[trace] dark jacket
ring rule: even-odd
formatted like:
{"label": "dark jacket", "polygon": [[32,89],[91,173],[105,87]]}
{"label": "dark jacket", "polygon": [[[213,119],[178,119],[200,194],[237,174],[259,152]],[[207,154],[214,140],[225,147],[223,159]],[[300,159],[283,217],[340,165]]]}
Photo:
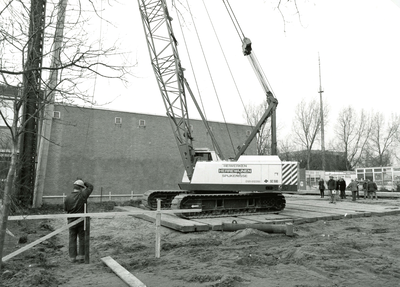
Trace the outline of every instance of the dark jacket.
{"label": "dark jacket", "polygon": [[369,182],[368,185],[368,191],[377,191],[377,187],[376,183],[372,181],[373,182]]}
{"label": "dark jacket", "polygon": [[[87,198],[89,197],[93,190],[93,185],[87,182],[85,182],[86,189],[85,187],[85,189],[81,191],[79,190],[75,190],[70,194],[66,197],[64,204],[64,210],[68,213],[84,213],[84,204],[87,203]],[[77,219],[78,218],[68,218],[69,223]]]}
{"label": "dark jacket", "polygon": [[321,190],[325,190],[325,184],[324,180],[321,179],[319,182],[319,189]]}
{"label": "dark jacket", "polygon": [[329,179],[328,184],[327,182],[328,188],[329,190],[333,190],[336,189],[336,181],[333,179]]}
{"label": "dark jacket", "polygon": [[346,184],[345,180],[341,179],[337,181],[337,190],[344,191],[346,190]]}

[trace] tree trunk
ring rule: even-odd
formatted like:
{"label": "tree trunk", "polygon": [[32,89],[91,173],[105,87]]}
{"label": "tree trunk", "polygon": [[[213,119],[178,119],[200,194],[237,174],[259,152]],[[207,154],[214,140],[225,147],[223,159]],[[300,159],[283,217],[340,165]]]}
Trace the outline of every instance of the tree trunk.
{"label": "tree trunk", "polygon": [[[6,231],[7,229],[8,217],[14,183],[16,167],[17,158],[16,147],[18,143],[14,142],[12,148],[10,167],[8,172],[7,177],[5,184],[3,199],[3,205],[1,211],[1,217],[0,240],[0,258],[3,258],[3,254],[5,239]],[[2,267],[2,261],[0,261],[0,271]]]}

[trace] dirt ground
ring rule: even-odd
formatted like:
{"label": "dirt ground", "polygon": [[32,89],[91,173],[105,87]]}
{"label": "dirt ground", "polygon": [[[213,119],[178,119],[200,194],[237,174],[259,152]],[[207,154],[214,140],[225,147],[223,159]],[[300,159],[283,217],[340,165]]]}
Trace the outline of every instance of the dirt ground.
{"label": "dirt ground", "polygon": [[[155,258],[155,224],[129,216],[110,219],[91,219],[91,231],[90,264],[72,264],[68,262],[68,230],[7,261],[3,267],[0,286],[14,287],[19,286],[56,286],[65,287],[88,286],[104,287],[108,286],[123,287],[127,285],[120,279],[101,261],[101,257],[110,256],[149,287],[161,286],[178,287],[211,286],[215,287],[242,286],[382,286],[400,286],[400,221],[398,216],[376,216],[307,223],[294,226],[295,236],[289,237],[283,234],[268,234],[251,228],[234,232],[207,231],[186,234],[161,227],[162,250],[160,259]],[[64,220],[24,221],[9,223],[9,229],[16,237],[6,236],[7,245],[5,255],[65,224]],[[400,206],[400,200],[389,200],[367,201],[360,200],[360,203],[392,205]],[[111,210],[113,203],[96,207],[88,211]],[[27,236],[27,243],[23,244],[17,242],[23,235]],[[52,212],[57,213],[57,208],[50,208]]]}

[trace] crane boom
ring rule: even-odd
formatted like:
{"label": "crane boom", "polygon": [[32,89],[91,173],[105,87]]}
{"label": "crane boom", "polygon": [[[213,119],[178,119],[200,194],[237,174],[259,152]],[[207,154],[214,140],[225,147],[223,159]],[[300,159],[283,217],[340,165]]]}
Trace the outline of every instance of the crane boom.
{"label": "crane boom", "polygon": [[[185,87],[188,87],[181,64],[177,47],[178,43],[174,35],[171,23],[172,18],[169,14],[165,0],[138,0],[140,12],[152,65],[163,100],[166,110],[167,115],[170,121],[188,178],[191,179],[196,162],[195,153],[192,142],[193,138],[191,132],[186,95]],[[209,126],[192,93],[188,88],[194,102],[203,121],[220,158],[223,158],[222,153]]]}

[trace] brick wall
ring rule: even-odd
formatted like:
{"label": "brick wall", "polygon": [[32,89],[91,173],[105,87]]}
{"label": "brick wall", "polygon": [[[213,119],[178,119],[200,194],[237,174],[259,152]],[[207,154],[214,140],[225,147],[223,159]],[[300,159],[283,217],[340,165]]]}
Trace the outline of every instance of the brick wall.
{"label": "brick wall", "polygon": [[[71,191],[73,181],[79,176],[95,185],[94,194],[106,194],[110,191],[114,194],[138,193],[142,193],[150,189],[179,189],[177,184],[182,178],[184,169],[168,118],[161,116],[105,110],[56,105],[54,110],[60,112],[60,119],[53,119],[47,169],[46,171],[44,196],[49,195],[61,195]],[[246,131],[250,130],[249,126],[234,124],[228,124],[233,144],[230,142],[225,123],[210,122],[212,129],[226,158],[234,156],[233,149],[246,140]],[[192,119],[194,142],[195,148],[207,147],[213,150],[211,142],[201,121]],[[248,149],[248,154],[255,154],[255,143]],[[138,126],[140,119],[145,121],[145,127]],[[115,117],[121,118],[121,124],[115,124]]]}

